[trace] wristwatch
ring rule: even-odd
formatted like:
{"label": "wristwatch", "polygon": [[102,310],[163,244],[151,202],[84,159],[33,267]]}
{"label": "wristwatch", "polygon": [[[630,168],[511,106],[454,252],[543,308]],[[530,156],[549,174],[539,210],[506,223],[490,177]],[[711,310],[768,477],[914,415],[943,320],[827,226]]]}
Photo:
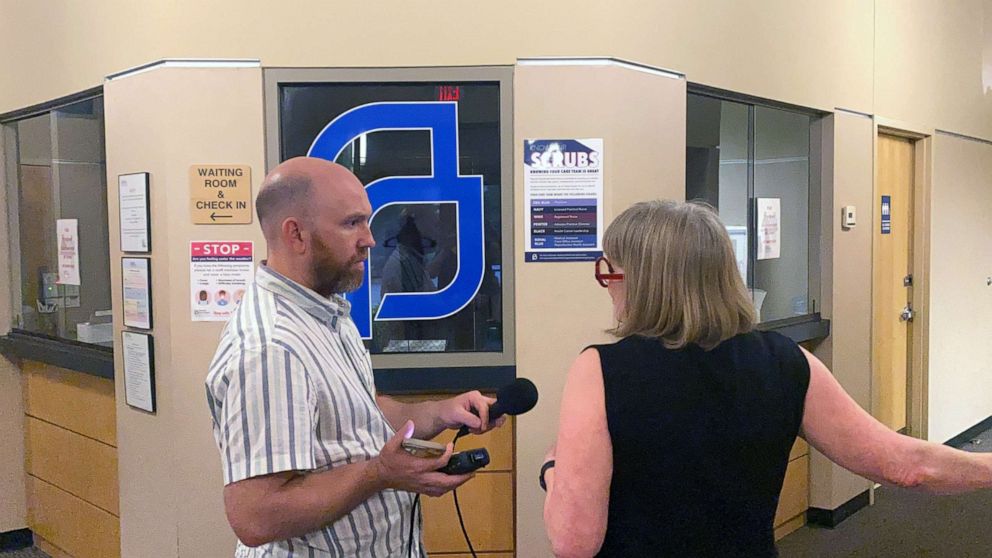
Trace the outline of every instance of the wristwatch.
{"label": "wristwatch", "polygon": [[545,480],[545,475],[547,470],[555,466],[555,460],[551,459],[544,463],[540,471],[539,479],[539,483],[542,490],[547,491],[547,488]]}

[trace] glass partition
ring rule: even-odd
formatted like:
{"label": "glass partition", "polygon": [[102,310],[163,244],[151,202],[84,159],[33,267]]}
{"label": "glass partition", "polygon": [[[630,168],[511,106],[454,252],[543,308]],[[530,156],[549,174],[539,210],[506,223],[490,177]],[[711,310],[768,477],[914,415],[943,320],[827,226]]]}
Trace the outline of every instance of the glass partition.
{"label": "glass partition", "polygon": [[751,292],[761,322],[766,323],[810,315],[816,313],[812,259],[816,257],[818,237],[811,220],[812,212],[819,207],[812,197],[810,136],[814,114],[703,94],[689,93],[687,101],[687,140],[686,199],[706,201],[717,209],[733,243],[739,269]]}
{"label": "glass partition", "polygon": [[[111,347],[112,343],[112,322],[103,112],[102,97],[95,97],[57,108],[39,115],[4,123],[9,209],[9,226],[15,308],[13,328],[26,332]],[[59,277],[59,252],[78,266],[78,278]],[[56,230],[59,219],[72,228],[70,232]]]}
{"label": "glass partition", "polygon": [[753,277],[754,293],[766,292],[761,310],[762,320],[768,321],[810,314],[809,270],[810,185],[809,136],[811,120],[808,115],[760,106],[755,106],[754,114],[754,197],[758,199],[778,199],[781,210],[779,254],[778,258],[756,259]]}

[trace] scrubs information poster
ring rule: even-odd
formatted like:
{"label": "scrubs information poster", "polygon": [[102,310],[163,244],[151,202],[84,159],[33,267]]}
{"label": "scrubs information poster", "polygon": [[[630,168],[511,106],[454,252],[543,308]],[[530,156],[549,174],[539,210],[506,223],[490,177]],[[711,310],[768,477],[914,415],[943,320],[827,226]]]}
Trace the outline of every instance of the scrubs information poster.
{"label": "scrubs information poster", "polygon": [[524,141],[524,176],[526,224],[524,233],[525,245],[525,262],[553,262],[592,261],[602,255],[603,207],[603,138],[589,139],[532,139]]}
{"label": "scrubs information poster", "polygon": [[190,246],[190,263],[191,313],[192,321],[228,321],[254,277],[253,250],[253,243],[249,241],[191,241]]}

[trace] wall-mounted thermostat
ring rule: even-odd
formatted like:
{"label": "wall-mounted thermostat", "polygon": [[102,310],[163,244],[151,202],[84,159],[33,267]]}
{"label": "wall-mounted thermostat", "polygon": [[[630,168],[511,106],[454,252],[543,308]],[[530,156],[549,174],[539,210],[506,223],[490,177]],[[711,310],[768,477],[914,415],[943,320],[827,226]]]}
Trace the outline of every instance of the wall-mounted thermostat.
{"label": "wall-mounted thermostat", "polygon": [[844,206],[842,209],[842,228],[847,229],[853,228],[856,224],[856,206]]}

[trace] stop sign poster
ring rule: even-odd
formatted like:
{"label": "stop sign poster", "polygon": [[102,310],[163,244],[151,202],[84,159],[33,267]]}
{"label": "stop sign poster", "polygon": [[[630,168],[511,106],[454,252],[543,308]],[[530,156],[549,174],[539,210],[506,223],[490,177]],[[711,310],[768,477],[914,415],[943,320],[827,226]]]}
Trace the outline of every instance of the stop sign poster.
{"label": "stop sign poster", "polygon": [[227,321],[232,315],[254,277],[253,243],[249,241],[190,241],[190,265],[191,311],[192,321]]}

